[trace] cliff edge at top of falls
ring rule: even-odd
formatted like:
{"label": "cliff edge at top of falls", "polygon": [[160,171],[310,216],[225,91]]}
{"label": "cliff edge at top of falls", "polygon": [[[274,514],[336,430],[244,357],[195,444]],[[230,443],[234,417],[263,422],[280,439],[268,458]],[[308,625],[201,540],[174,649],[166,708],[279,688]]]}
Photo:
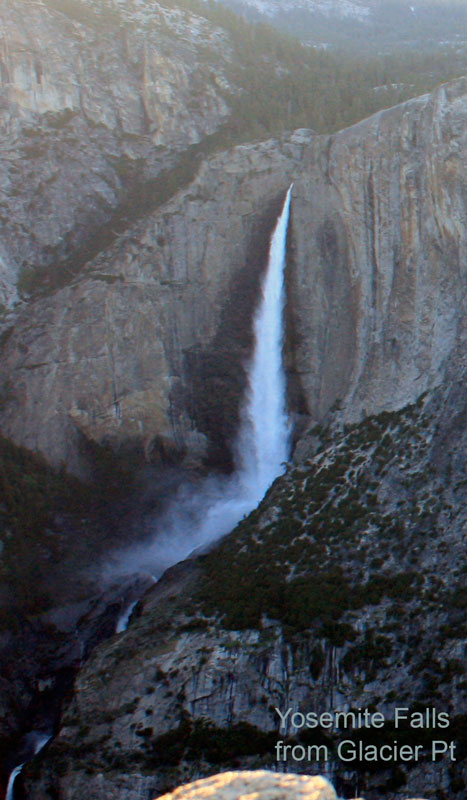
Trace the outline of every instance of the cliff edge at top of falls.
{"label": "cliff edge at top of falls", "polygon": [[251,320],[270,235],[285,189],[294,180],[288,247],[285,357],[291,411],[320,422],[338,401],[345,419],[352,421],[384,409],[398,409],[462,369],[462,321],[465,316],[466,212],[465,208],[466,78],[441,86],[430,94],[384,111],[332,136],[318,136],[305,130],[259,144],[239,146],[203,161],[193,182],[157,210],[133,225],[61,289],[29,302],[3,337],[1,429],[5,435],[79,474],[87,473],[83,445],[107,445],[116,453],[134,452],[141,463],[226,463],[245,380],[243,367],[251,346]]}

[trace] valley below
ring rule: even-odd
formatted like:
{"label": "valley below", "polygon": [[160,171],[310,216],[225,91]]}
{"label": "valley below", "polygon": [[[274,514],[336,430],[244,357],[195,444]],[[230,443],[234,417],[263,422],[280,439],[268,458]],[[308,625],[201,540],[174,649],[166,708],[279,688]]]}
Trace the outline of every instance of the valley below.
{"label": "valley below", "polygon": [[[338,130],[317,113],[318,129],[256,118],[237,56],[248,25],[211,6],[204,17],[196,4],[94,3],[90,0],[30,4],[36,39],[28,37],[24,1],[0,2],[3,18],[0,138],[2,143],[0,274],[1,313],[0,416],[0,796],[14,769],[25,762],[7,799],[73,800],[85,793],[98,800],[139,800],[157,796],[182,783],[229,769],[276,769],[327,777],[344,798],[460,800],[465,790],[466,695],[465,666],[466,403],[466,182],[467,78],[458,77]],[[252,378],[259,333],[257,322],[271,263],[270,242],[291,183],[290,213],[282,233],[284,294],[273,315],[283,328],[276,342],[282,371],[269,395],[283,394],[284,432],[259,497],[236,517],[231,534],[215,517],[207,538],[195,538],[225,487],[225,498],[238,501],[242,475],[250,485],[257,440],[252,420],[269,419],[264,397],[252,412],[253,383],[266,385],[267,370]],[[382,716],[382,726],[300,725],[300,716],[365,711]],[[285,59],[271,90],[271,109],[290,88],[286,45],[273,44]],[[391,759],[363,757],[366,748],[391,746]],[[289,123],[309,118],[289,105]],[[419,757],[402,758],[402,747],[419,748]],[[360,757],[342,758],[354,746]]]}

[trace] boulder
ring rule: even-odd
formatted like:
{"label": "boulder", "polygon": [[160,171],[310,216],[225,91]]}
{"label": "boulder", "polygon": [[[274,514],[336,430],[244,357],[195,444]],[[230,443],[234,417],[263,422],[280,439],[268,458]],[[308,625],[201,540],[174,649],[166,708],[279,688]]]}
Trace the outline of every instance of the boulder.
{"label": "boulder", "polygon": [[283,800],[289,798],[295,800],[337,800],[336,794],[330,783],[324,777],[271,772],[264,770],[255,771],[231,771],[222,773],[181,786],[174,791],[162,796],[158,800],[195,800],[214,797],[218,800]]}

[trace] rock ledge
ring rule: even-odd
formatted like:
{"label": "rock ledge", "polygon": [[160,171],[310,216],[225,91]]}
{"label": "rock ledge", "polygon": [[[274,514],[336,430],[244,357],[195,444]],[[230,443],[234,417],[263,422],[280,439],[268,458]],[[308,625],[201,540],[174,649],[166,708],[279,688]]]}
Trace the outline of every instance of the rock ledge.
{"label": "rock ledge", "polygon": [[326,779],[320,776],[310,776],[279,773],[263,770],[255,771],[234,771],[226,772],[179,787],[173,792],[164,795],[158,800],[194,800],[198,798],[216,798],[216,800],[265,800],[285,800],[289,798],[296,800],[337,800],[334,789]]}
{"label": "rock ledge", "polygon": [[[336,794],[330,783],[324,777],[279,773],[264,770],[253,771],[230,771],[222,773],[181,786],[173,792],[161,796],[156,800],[196,800],[204,798],[214,798],[218,800],[337,800]],[[421,800],[419,797],[412,800]]]}

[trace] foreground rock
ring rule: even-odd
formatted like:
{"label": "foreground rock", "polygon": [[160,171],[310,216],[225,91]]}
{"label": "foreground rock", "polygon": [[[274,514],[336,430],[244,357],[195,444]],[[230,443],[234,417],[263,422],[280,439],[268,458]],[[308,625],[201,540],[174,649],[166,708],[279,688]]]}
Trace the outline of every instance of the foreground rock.
{"label": "foreground rock", "polygon": [[227,772],[183,786],[168,794],[161,796],[158,800],[200,800],[214,796],[219,800],[266,800],[328,800],[337,800],[335,792],[329,782],[320,776],[314,777],[274,773],[263,770],[256,771]]}
{"label": "foreground rock", "polygon": [[173,792],[161,796],[158,800],[201,800],[215,796],[216,800],[337,800],[336,793],[327,780],[320,776],[311,777],[287,773],[279,773],[262,770],[254,771],[225,772],[206,779],[202,779],[178,788]]}

